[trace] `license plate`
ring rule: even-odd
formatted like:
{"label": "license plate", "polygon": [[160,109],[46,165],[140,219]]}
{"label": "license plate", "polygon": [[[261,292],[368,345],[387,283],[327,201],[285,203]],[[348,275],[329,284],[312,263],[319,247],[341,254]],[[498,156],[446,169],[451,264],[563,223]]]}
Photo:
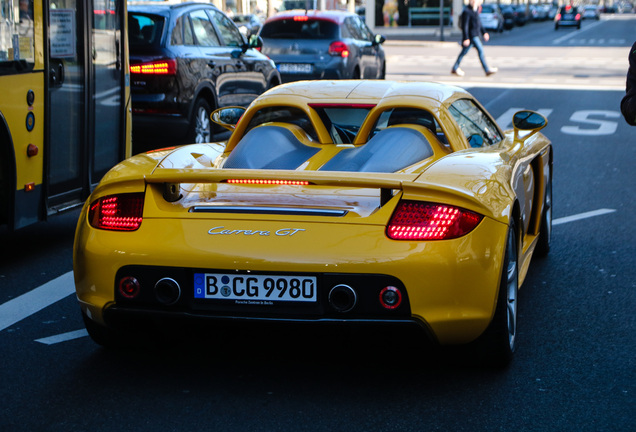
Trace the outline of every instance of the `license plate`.
{"label": "license plate", "polygon": [[248,274],[194,273],[194,298],[201,299],[232,300],[239,302],[245,301],[245,304],[264,304],[264,302],[284,301],[299,302],[315,302],[317,298],[317,288],[316,277],[305,276],[260,275]]}
{"label": "license plate", "polygon": [[278,64],[279,72],[284,73],[312,73],[312,64],[284,64]]}

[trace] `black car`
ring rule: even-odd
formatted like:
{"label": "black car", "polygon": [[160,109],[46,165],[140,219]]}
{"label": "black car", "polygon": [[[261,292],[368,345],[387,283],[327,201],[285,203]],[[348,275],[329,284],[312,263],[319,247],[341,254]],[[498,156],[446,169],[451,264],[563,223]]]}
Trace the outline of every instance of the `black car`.
{"label": "black car", "polygon": [[567,5],[561,7],[555,17],[554,24],[555,22],[555,30],[559,30],[559,27],[566,26],[574,26],[578,29],[582,28],[581,27],[581,22],[582,18],[580,12],[576,6]]}
{"label": "black car", "polygon": [[508,5],[509,6],[502,6],[501,10],[504,20],[504,29],[509,30],[515,27],[517,19],[517,13],[513,7]]}
{"label": "black car", "polygon": [[260,32],[263,42],[262,52],[274,60],[279,70],[283,82],[311,79],[357,79],[361,78],[384,79],[386,71],[385,55],[382,44],[386,39],[382,36],[373,34],[366,25],[363,18],[356,14],[342,11],[293,10],[280,13],[266,20]]}
{"label": "black car", "polygon": [[[260,46],[258,37],[252,38],[253,43],[249,44],[231,19],[213,5],[197,3],[156,5],[128,5],[131,86],[133,117],[133,151],[146,150],[153,147],[190,142],[208,142],[212,140],[214,132],[210,118],[211,112],[218,107],[229,106],[245,106],[266,90],[280,83],[280,76],[273,61],[259,52],[253,45]],[[159,137],[162,141],[156,145],[151,142]]]}

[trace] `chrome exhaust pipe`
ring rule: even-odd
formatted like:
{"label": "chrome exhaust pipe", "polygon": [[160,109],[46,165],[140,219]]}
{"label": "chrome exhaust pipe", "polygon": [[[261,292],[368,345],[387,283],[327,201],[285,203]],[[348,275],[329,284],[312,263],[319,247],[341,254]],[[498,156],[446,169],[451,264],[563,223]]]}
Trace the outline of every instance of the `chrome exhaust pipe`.
{"label": "chrome exhaust pipe", "polygon": [[332,308],[338,312],[343,313],[351,311],[355,306],[357,302],[357,297],[356,293],[349,285],[340,284],[335,286],[330,290],[328,298],[330,304]]}

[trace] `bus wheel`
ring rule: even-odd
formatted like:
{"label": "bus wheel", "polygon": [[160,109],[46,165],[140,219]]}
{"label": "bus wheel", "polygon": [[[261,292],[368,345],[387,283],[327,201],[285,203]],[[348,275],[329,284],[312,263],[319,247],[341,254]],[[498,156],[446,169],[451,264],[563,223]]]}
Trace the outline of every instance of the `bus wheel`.
{"label": "bus wheel", "polygon": [[206,100],[202,98],[198,98],[195,103],[190,122],[188,133],[186,138],[188,143],[202,143],[211,142],[213,137],[212,130],[212,125],[210,117],[212,110],[210,106]]}

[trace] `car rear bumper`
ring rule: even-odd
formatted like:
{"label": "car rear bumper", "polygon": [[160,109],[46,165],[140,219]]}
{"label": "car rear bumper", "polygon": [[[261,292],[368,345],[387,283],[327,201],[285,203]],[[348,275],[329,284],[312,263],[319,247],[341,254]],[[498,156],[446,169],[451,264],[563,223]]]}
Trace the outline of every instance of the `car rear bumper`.
{"label": "car rear bumper", "polygon": [[[104,323],[104,315],[108,310],[145,309],[147,313],[164,312],[186,317],[199,316],[251,319],[307,320],[312,321],[413,320],[430,329],[436,340],[443,344],[466,343],[476,339],[485,329],[492,318],[499,286],[507,226],[486,217],[468,236],[453,240],[434,242],[405,242],[388,240],[384,234],[384,227],[346,224],[329,226],[330,236],[325,236],[322,230],[303,236],[274,239],[227,236],[222,239],[205,234],[218,222],[202,220],[190,221],[145,219],[137,232],[119,233],[93,229],[86,224],[86,215],[82,215],[77,233],[74,263],[77,295],[84,312],[98,322]],[[206,271],[278,274],[314,274],[319,280],[318,300],[313,306],[273,305],[249,305],[201,301],[193,299],[194,285],[193,274],[198,271]],[[132,269],[131,275],[145,281],[147,292],[139,302],[127,302],[115,296],[116,282],[121,275]],[[341,313],[330,308],[328,297],[330,290],[339,283],[351,286],[360,300],[361,308]],[[177,280],[182,290],[181,300],[170,307],[157,302],[153,291],[157,280],[164,277]],[[378,292],[390,285],[403,289],[404,307],[399,310],[383,310],[378,301]],[[266,223],[258,223],[264,229],[270,229]],[[308,254],[308,244],[313,252]]]}

